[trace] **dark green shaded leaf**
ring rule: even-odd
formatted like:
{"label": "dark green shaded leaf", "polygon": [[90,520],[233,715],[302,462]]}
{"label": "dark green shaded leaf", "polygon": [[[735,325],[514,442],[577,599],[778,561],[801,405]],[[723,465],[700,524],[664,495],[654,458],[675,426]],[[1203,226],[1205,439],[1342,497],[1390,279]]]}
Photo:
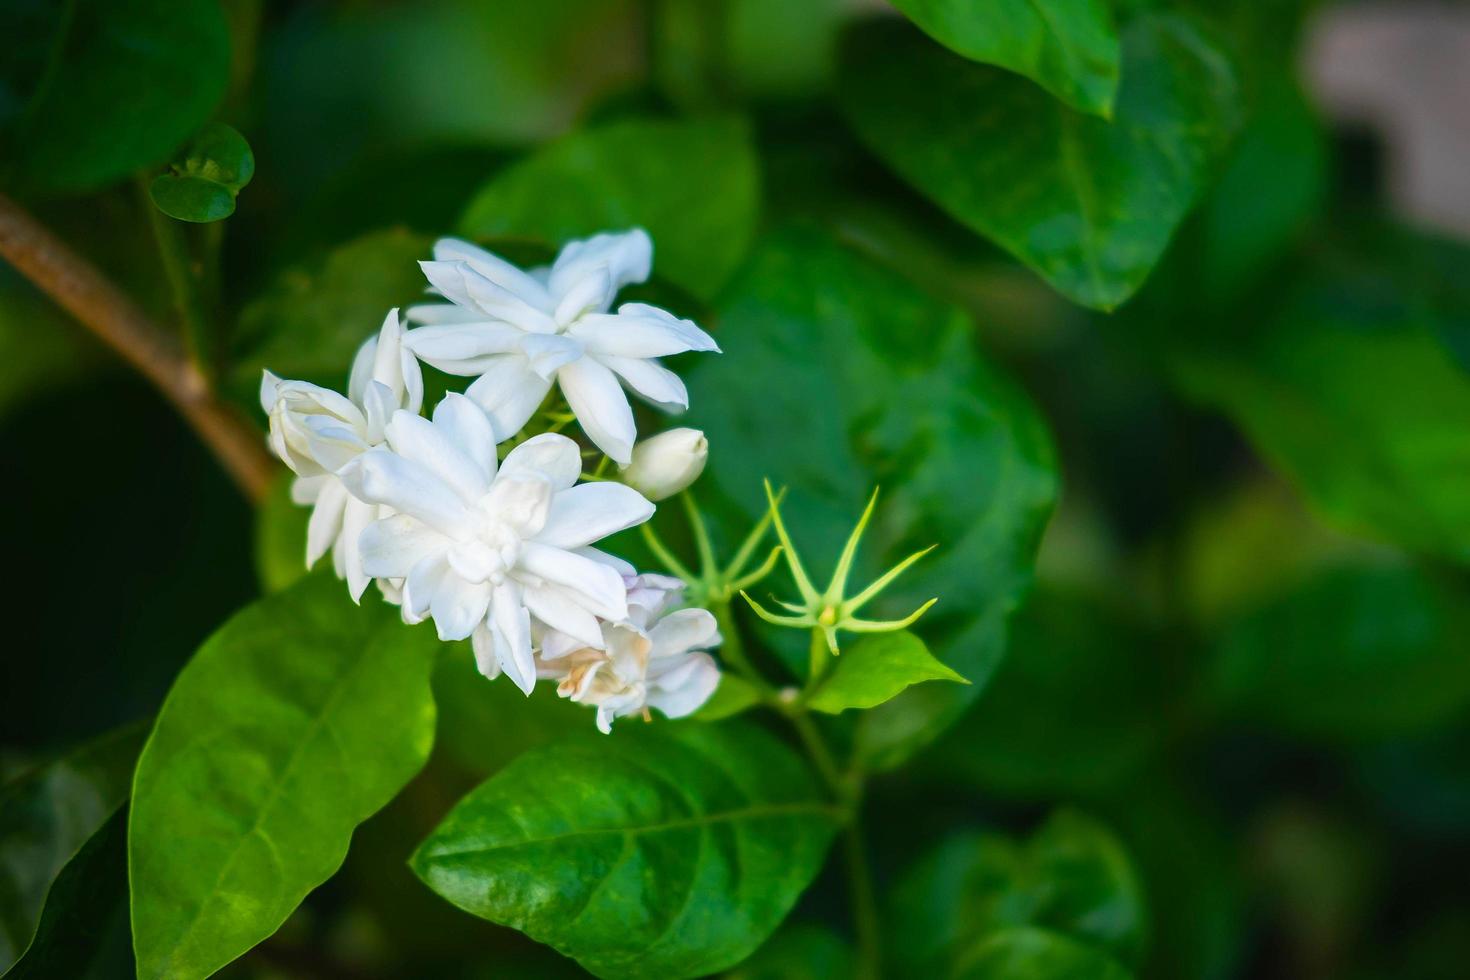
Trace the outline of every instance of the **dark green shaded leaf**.
{"label": "dark green shaded leaf", "polygon": [[1161,257],[1173,233],[1206,186],[1215,159],[1224,149],[1236,125],[1236,82],[1228,62],[1189,21],[1179,16],[1143,15],[1123,35],[1123,78],[1112,123],[1070,110],[1012,74],[939,53],[914,32],[882,22],[857,32],[843,59],[843,107],[864,141],[903,177],[963,223],[1001,245],[1076,303],[1109,310],[1131,297]]}
{"label": "dark green shaded leaf", "polygon": [[[126,851],[126,807],[114,813],[67,864],[53,884],[31,945],[10,971],[3,974],[9,980],[101,980],[133,974],[133,961],[129,929]],[[143,729],[136,731],[141,744]]]}
{"label": "dark green shaded leaf", "polygon": [[1213,680],[1217,697],[1235,713],[1289,731],[1312,736],[1372,738],[1425,730],[1459,715],[1470,702],[1470,659],[1466,655],[1465,638],[1470,635],[1470,589],[1409,567],[1342,569],[1323,575],[1238,622],[1224,634],[1215,654]]}
{"label": "dark green shaded leaf", "polygon": [[895,5],[935,40],[971,60],[1000,66],[1028,77],[1077,110],[1105,117],[1111,113],[1119,75],[1119,42],[1107,4],[1101,0],[923,0],[896,0]]}
{"label": "dark green shaded leaf", "polygon": [[413,867],[431,888],[464,910],[520,930],[562,952],[602,977],[699,976],[739,963],[772,933],[819,869],[838,820],[802,761],[787,747],[759,729],[726,723],[719,725],[661,725],[562,743],[527,753],[463,799],[414,855]]}
{"label": "dark green shaded leaf", "polygon": [[808,707],[834,715],[851,708],[870,708],[887,701],[912,685],[933,680],[941,680],[969,684],[962,676],[933,657],[921,639],[907,630],[866,637],[846,647],[807,701]]}
{"label": "dark green shaded leaf", "polygon": [[954,980],[1132,980],[1133,974],[1104,953],[1094,947],[1042,929],[1017,928],[991,934],[977,943],[954,974]]}
{"label": "dark green shaded leaf", "polygon": [[779,931],[751,957],[735,969],[725,974],[726,980],[810,980],[814,978],[832,978],[856,976],[855,958],[849,945],[826,928],[804,924],[786,926]]}
{"label": "dark green shaded leaf", "polygon": [[853,574],[859,582],[935,541],[941,546],[873,601],[873,617],[904,616],[933,595],[941,599],[921,624],[935,654],[974,685],[921,684],[861,717],[863,750],[874,765],[895,765],[947,726],[979,693],[1004,650],[1007,618],[1029,583],[1036,544],[1056,493],[1055,465],[1047,432],[1028,398],[975,354],[970,324],[958,311],[919,292],[905,280],[814,232],[790,230],[763,244],[719,310],[723,357],[699,362],[689,376],[693,419],[714,446],[705,480],[740,508],[743,527],[763,513],[762,477],[793,488],[782,509],[809,561],[834,560],[874,484],[884,488]]}
{"label": "dark green shaded leaf", "polygon": [[1147,930],[1143,892],[1129,857],[1117,838],[1099,823],[1074,811],[1062,810],[1053,815],[1030,840],[1020,845],[998,834],[966,834],[947,840],[918,863],[895,889],[890,908],[893,956],[905,975],[944,973],[978,937],[994,931],[1029,925],[1047,928],[1093,945],[1125,961],[1136,961],[1141,955]]}
{"label": "dark green shaded leaf", "polygon": [[188,222],[209,222],[219,220],[233,213],[238,192],[254,177],[254,159],[250,148],[243,136],[226,124],[209,123],[190,143],[180,159],[171,166],[170,172],[156,177],[150,187],[150,194],[156,206],[171,217]]}
{"label": "dark green shaded leaf", "polygon": [[495,176],[475,197],[458,225],[460,233],[477,238],[524,237],[552,246],[600,232],[642,226],[654,241],[656,274],[706,300],[725,283],[749,249],[759,211],[759,175],[746,124],[733,118],[677,121],[637,120],[620,121],[570,135]]}
{"label": "dark green shaded leaf", "polygon": [[307,526],[311,509],[293,502],[290,495],[291,486],[296,478],[293,473],[285,472],[278,476],[269,495],[257,509],[255,515],[255,568],[262,590],[267,593],[280,591],[306,575],[308,570],[305,563]]}
{"label": "dark green shaded leaf", "polygon": [[176,681],[138,765],[128,832],[133,931],[140,978],[207,976],[274,932],[306,894],[340,867],[354,827],[393,797],[425,762],[432,742],[435,712],[428,679],[438,645],[431,630],[406,628],[394,610],[369,595],[359,609],[332,575],[318,573],[241,611],[204,644]]}
{"label": "dark green shaded leaf", "polygon": [[56,760],[15,778],[0,789],[0,974],[13,965],[30,944],[56,883],[69,863],[127,799],[134,764],[146,734],[146,725],[136,724],[114,731]]}
{"label": "dark green shaded leaf", "polygon": [[727,671],[721,675],[719,685],[712,696],[693,716],[703,721],[719,721],[745,711],[759,703],[760,695],[756,687],[738,676]]}
{"label": "dark green shaded leaf", "polygon": [[154,179],[149,188],[151,199],[160,210],[176,220],[200,223],[216,221],[230,216],[235,211],[235,196],[227,187],[198,176],[178,176],[163,174]]}
{"label": "dark green shaded leaf", "polygon": [[0,104],[0,157],[6,184],[29,193],[83,191],[108,183],[164,158],[205,121],[225,92],[231,53],[226,23],[217,0],[79,0],[68,5],[54,4],[49,16],[26,18],[23,4],[0,8],[0,34],[8,38],[2,58],[12,62],[0,67],[10,111]]}

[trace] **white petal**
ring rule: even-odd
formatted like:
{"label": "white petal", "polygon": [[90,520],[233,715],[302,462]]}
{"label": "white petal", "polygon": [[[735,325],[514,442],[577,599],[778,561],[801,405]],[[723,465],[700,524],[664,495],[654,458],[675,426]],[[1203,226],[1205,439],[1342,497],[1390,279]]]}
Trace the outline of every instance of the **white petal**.
{"label": "white petal", "polygon": [[610,535],[648,520],[654,514],[654,506],[633,488],[618,483],[597,482],[579,485],[557,493],[551,501],[549,514],[543,528],[534,540],[541,543],[568,550],[583,547]]}
{"label": "white petal", "polygon": [[432,303],[428,304],[417,304],[406,308],[404,315],[406,320],[412,323],[427,325],[456,324],[483,321],[484,317],[482,313],[451,303]]}
{"label": "white petal", "polygon": [[457,305],[478,311],[478,306],[472,299],[465,287],[464,276],[467,266],[460,261],[422,261],[418,263],[434,290]]}
{"label": "white petal", "polygon": [[551,485],[545,476],[530,471],[502,471],[479,506],[481,512],[489,514],[508,525],[522,538],[534,537],[544,526],[548,516],[553,493]]}
{"label": "white petal", "polygon": [[400,410],[399,397],[388,386],[379,381],[369,380],[362,395],[361,401],[366,419],[364,441],[371,445],[382,441],[384,431],[394,412]]}
{"label": "white petal", "polygon": [[652,645],[651,654],[655,657],[667,657],[681,654],[693,649],[704,649],[717,645],[719,641],[718,626],[714,616],[708,610],[693,608],[676,611],[664,617],[647,631]]}
{"label": "white petal", "polygon": [[[574,548],[574,553],[612,568],[623,578],[631,579],[637,574],[635,567],[624,559],[592,547]],[[676,578],[671,581],[680,581]],[[684,583],[680,582],[681,589]]]}
{"label": "white petal", "polygon": [[572,486],[581,476],[581,454],[576,443],[568,437],[555,433],[545,433],[529,439],[509,452],[501,464],[501,473],[532,472],[546,477],[555,491],[562,491]]}
{"label": "white petal", "polygon": [[328,477],[322,486],[308,522],[307,532],[306,567],[311,568],[334,544],[342,529],[343,512],[350,498],[347,489],[338,478]]}
{"label": "white petal", "polygon": [[660,308],[638,303],[629,303],[621,306],[616,314],[587,314],[567,330],[567,334],[583,341],[589,351],[599,354],[639,358],[667,356],[688,351],[720,351],[714,339],[690,320],[678,318]]}
{"label": "white petal", "polygon": [[472,648],[478,670],[484,676],[492,680],[498,677],[501,672],[495,653],[495,643],[494,636],[487,623],[482,621],[472,634]]}
{"label": "white petal", "polygon": [[497,437],[507,439],[518,433],[535,413],[550,389],[552,383],[533,371],[524,355],[516,353],[487,358],[484,373],[466,389],[465,394],[488,414]]}
{"label": "white petal", "polygon": [[560,325],[572,324],[586,313],[603,311],[609,307],[616,292],[609,270],[604,267],[596,267],[577,279],[567,282],[567,292],[560,297],[553,316],[556,323]]}
{"label": "white petal", "polygon": [[652,268],[652,243],[647,233],[639,227],[620,233],[605,233],[569,243],[561,250],[550,272],[549,283],[551,294],[558,297],[566,295],[573,285],[599,267],[606,268],[611,281],[611,288],[614,293],[626,285],[645,281]]}
{"label": "white petal", "polygon": [[514,351],[526,332],[517,326],[499,321],[482,321],[418,327],[408,333],[406,343],[414,354],[437,369],[459,376],[471,376],[479,373],[485,357]]}
{"label": "white petal", "polygon": [[412,516],[400,513],[372,523],[365,528],[359,538],[359,551],[365,575],[377,578],[404,578],[424,559],[433,555],[443,555],[453,542]]}
{"label": "white petal", "polygon": [[553,377],[559,368],[583,356],[583,347],[577,340],[568,337],[556,335],[526,333],[520,344],[520,350],[527,358],[530,368],[543,378],[549,379]]}
{"label": "white petal", "polygon": [[318,476],[304,477],[295,477],[292,481],[290,488],[290,497],[293,503],[302,506],[313,505],[319,498],[321,493],[331,484],[339,482],[335,476],[330,474],[323,474]]}
{"label": "white petal", "polygon": [[487,583],[471,583],[452,573],[443,576],[438,583],[431,600],[431,612],[440,639],[446,641],[462,640],[468,638],[480,622],[484,621],[491,601],[491,586]]}
{"label": "white petal", "polygon": [[626,593],[622,577],[610,567],[574,553],[527,541],[522,547],[517,569],[521,577],[539,578],[566,587],[586,610],[605,619],[622,620],[627,616]]}
{"label": "white petal", "polygon": [[556,332],[556,323],[548,312],[527,302],[494,281],[465,266],[460,269],[464,289],[471,299],[475,307],[492,318],[505,321],[528,331],[548,333]]}
{"label": "white petal", "polygon": [[433,250],[435,259],[445,261],[461,261],[467,264],[480,275],[496,283],[529,304],[545,309],[550,307],[550,299],[542,282],[498,256],[461,239],[443,238],[436,242]]}
{"label": "white petal", "polygon": [[676,412],[688,409],[688,396],[687,389],[681,379],[673,372],[654,361],[603,355],[598,358],[605,366],[615,372],[627,385],[644,398],[666,411]]}
{"label": "white petal", "polygon": [[279,388],[283,380],[268,370],[263,370],[261,385],[259,391],[259,399],[263,411],[269,415],[272,411],[279,398]]}
{"label": "white petal", "polygon": [[346,579],[353,602],[359,602],[372,578],[364,571],[360,551],[360,538],[364,531],[375,521],[378,507],[355,499],[349,499],[345,508],[342,529],[333,552],[334,567],[339,575]]}
{"label": "white petal", "polygon": [[431,553],[414,565],[404,580],[402,611],[405,622],[419,622],[428,615],[433,597],[443,579],[452,573],[442,553]]}
{"label": "white petal", "polygon": [[434,423],[458,449],[475,463],[487,484],[497,472],[496,451],[497,438],[490,419],[478,405],[466,397],[455,393],[448,393],[435,409],[433,417]]}
{"label": "white petal", "polygon": [[[703,705],[719,685],[720,672],[712,658],[704,654],[693,654],[688,665],[681,665],[678,675],[651,681],[647,697],[647,704],[672,719],[687,716]],[[677,682],[666,686],[669,681]]]}
{"label": "white petal", "polygon": [[[475,505],[489,490],[490,478],[483,465],[483,447],[475,446],[474,455],[460,448],[452,438],[458,431],[404,411],[395,414],[385,430],[388,446],[404,459],[421,465],[454,491],[464,505]],[[483,414],[471,403],[468,407],[483,418]],[[492,454],[493,450],[493,435],[488,435]],[[446,399],[463,397],[449,394]],[[489,433],[488,421],[483,430]]]}
{"label": "white petal", "polygon": [[536,678],[536,670],[530,637],[529,613],[522,603],[518,587],[508,582],[494,590],[491,613],[491,627],[496,637],[497,659],[500,667],[522,691],[529,695],[533,689]]}
{"label": "white petal", "polygon": [[[523,599],[531,614],[553,629],[554,635],[563,635],[572,639],[580,647],[590,647],[601,649],[603,645],[602,628],[598,619],[579,604],[575,596],[563,587],[548,583],[540,586],[526,586],[523,590]],[[552,643],[552,652],[547,653],[543,643],[543,656],[556,659],[557,644]]]}
{"label": "white petal", "polygon": [[611,370],[590,358],[585,357],[563,367],[558,373],[558,381],[570,407],[590,440],[618,464],[626,464],[630,461],[632,446],[636,438],[636,429],[630,405],[616,377]]}
{"label": "white petal", "polygon": [[431,471],[425,467],[379,447],[360,455],[340,471],[340,477],[353,495],[366,502],[384,504],[417,518],[437,530],[455,537],[469,524],[470,514],[457,494]]}

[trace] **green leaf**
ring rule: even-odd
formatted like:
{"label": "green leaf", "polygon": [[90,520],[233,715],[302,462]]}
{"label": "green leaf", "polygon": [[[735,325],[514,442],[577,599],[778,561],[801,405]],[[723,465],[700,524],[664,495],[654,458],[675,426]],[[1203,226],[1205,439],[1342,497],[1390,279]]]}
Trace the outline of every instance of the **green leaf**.
{"label": "green leaf", "polygon": [[760,693],[755,686],[738,676],[727,671],[721,675],[718,687],[710,698],[693,716],[703,721],[719,721],[736,715],[758,704],[761,700]]}
{"label": "green leaf", "polygon": [[260,586],[265,593],[278,592],[305,576],[308,571],[305,563],[307,526],[311,510],[292,501],[290,491],[296,478],[294,473],[283,472],[276,479],[269,494],[257,510],[255,516],[255,567]]}
{"label": "green leaf", "polygon": [[150,186],[150,194],[156,206],[171,217],[188,222],[212,222],[233,214],[238,193],[254,175],[254,158],[248,143],[235,129],[216,121],[205,126],[186,148],[180,160],[171,166],[171,172],[157,177]]}
{"label": "green leaf", "polygon": [[0,8],[0,35],[10,40],[0,58],[0,165],[6,186],[28,193],[76,192],[107,184],[164,158],[207,119],[225,92],[231,52],[225,19],[217,0],[78,0],[67,4],[7,4]]}
{"label": "green leaf", "polygon": [[[1094,795],[1120,783],[1153,755],[1161,740],[1159,720],[1165,698],[1153,640],[1136,624],[1097,602],[1038,588],[1016,618],[1010,648],[976,709],[968,713],[928,755],[923,765],[938,778],[972,780],[988,794],[1033,799]],[[976,746],[1002,746],[1005,751],[975,751]]]}
{"label": "green leaf", "polygon": [[895,0],[895,5],[935,40],[968,59],[998,66],[1026,76],[1077,110],[1105,117],[1110,116],[1119,80],[1120,45],[1107,4],[1100,0]]}
{"label": "green leaf", "polygon": [[1123,78],[1112,123],[1068,109],[1016,76],[941,53],[903,26],[879,22],[857,32],[843,58],[842,105],[864,142],[903,177],[959,221],[996,242],[1076,303],[1110,310],[1132,296],[1160,259],[1173,233],[1206,186],[1212,166],[1236,127],[1237,88],[1232,69],[1218,51],[1184,17],[1150,14],[1136,18],[1123,35]]}
{"label": "green leaf", "polygon": [[311,381],[342,391],[353,358],[360,345],[379,330],[387,310],[421,300],[426,284],[417,262],[429,255],[429,240],[400,229],[373,232],[337,248],[305,266],[286,270],[265,293],[242,310],[234,382],[241,398],[255,405],[263,368],[286,378]]}
{"label": "green leaf", "polygon": [[1134,974],[1096,948],[1043,929],[1017,928],[990,934],[976,944],[953,975],[954,980],[1132,980]]}
{"label": "green leaf", "polygon": [[784,926],[749,959],[725,975],[726,980],[809,980],[813,979],[857,976],[855,958],[849,945],[828,929],[808,924]]}
{"label": "green leaf", "polygon": [[994,833],[962,834],[942,843],[912,869],[893,892],[890,911],[891,949],[904,975],[945,974],[976,937],[1013,927],[1038,926],[1081,940],[1125,961],[1136,961],[1141,955],[1148,928],[1141,885],[1126,851],[1113,834],[1096,821],[1072,810],[1057,811],[1024,845]]}
{"label": "green leaf", "polygon": [[862,615],[883,618],[906,615],[933,595],[941,599],[921,623],[936,657],[972,681],[972,685],[920,684],[861,716],[861,746],[871,764],[893,766],[944,729],[978,695],[1004,651],[1007,619],[1029,584],[1037,542],[1056,495],[1055,463],[1047,432],[1028,397],[975,353],[971,324],[955,309],[927,296],[893,273],[810,230],[788,229],[763,242],[719,308],[720,338],[726,355],[698,362],[690,372],[691,424],[703,429],[714,447],[705,479],[740,511],[732,526],[745,530],[765,511],[762,478],[793,487],[782,509],[808,561],[834,561],[874,485],[884,488],[853,572],[853,581],[865,581],[921,548],[940,541],[941,546],[892,584]]}
{"label": "green leaf", "polygon": [[474,198],[459,224],[459,233],[476,238],[525,237],[552,246],[603,231],[645,227],[654,242],[656,274],[706,300],[722,287],[748,251],[759,212],[759,172],[746,123],[724,118],[681,121],[627,120],[577,132],[543,149],[492,178]]}
{"label": "green leaf", "polygon": [[274,932],[305,896],[340,867],[354,827],[389,801],[424,764],[432,742],[435,712],[428,681],[437,645],[432,631],[403,626],[396,610],[370,597],[356,608],[333,576],[319,572],[244,609],[207,640],[175,682],[136,770],[129,834],[133,932],[140,978],[206,977]]}
{"label": "green leaf", "polygon": [[666,724],[573,740],[527,753],[464,798],[415,853],[411,865],[432,890],[475,915],[518,929],[566,954],[600,977],[687,977],[707,974],[740,962],[773,932],[818,871],[838,822],[836,810],[825,802],[812,774],[790,749],[759,729],[728,723],[720,725]]}
{"label": "green leaf", "polygon": [[912,685],[933,680],[944,680],[968,684],[964,677],[934,658],[920,638],[905,630],[866,637],[845,649],[835,660],[826,676],[807,701],[807,705],[814,710],[835,714],[851,708],[872,708],[887,701]]}
{"label": "green leaf", "polygon": [[1453,580],[1408,567],[1341,568],[1318,577],[1240,620],[1224,633],[1213,658],[1212,687],[1219,701],[1237,715],[1300,735],[1334,738],[1375,738],[1419,732],[1459,717],[1470,703],[1470,660],[1465,655],[1465,637],[1470,636],[1470,590]]}
{"label": "green leaf", "polygon": [[116,730],[56,760],[17,777],[0,788],[0,974],[12,966],[31,943],[60,875],[89,840],[126,801],[134,764],[146,734],[146,724],[135,724]]}
{"label": "green leaf", "polygon": [[[52,980],[61,976],[71,980],[103,980],[132,973],[133,961],[128,922],[126,843],[126,806],[117,810],[69,861],[53,883],[30,947],[8,972],[0,971],[9,980]],[[135,732],[139,746],[145,732],[140,726]]]}
{"label": "green leaf", "polygon": [[1175,380],[1190,398],[1230,415],[1264,457],[1297,486],[1326,520],[1349,532],[1464,561],[1470,559],[1470,378],[1441,343],[1442,324],[1464,320],[1470,299],[1444,271],[1462,266],[1470,251],[1382,228],[1371,230],[1373,244],[1319,247],[1313,265],[1272,309],[1251,311],[1252,321],[1212,324],[1208,335],[1176,335],[1170,368]]}

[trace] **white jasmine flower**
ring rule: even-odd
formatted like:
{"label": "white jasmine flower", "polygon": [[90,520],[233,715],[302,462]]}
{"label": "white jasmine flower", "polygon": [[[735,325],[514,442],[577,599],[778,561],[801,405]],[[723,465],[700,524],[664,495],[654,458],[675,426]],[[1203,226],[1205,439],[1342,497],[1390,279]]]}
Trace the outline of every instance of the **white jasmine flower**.
{"label": "white jasmine flower", "polygon": [[406,622],[432,618],[442,640],[471,638],[480,671],[493,678],[503,669],[528,694],[535,682],[529,616],[596,648],[604,642],[599,619],[622,620],[628,613],[623,578],[590,545],[603,537],[647,520],[654,507],[633,489],[614,483],[575,484],[581,472],[581,455],[575,442],[556,433],[537,436],[515,447],[497,467],[495,430],[484,412],[466,397],[450,393],[438,406],[431,421],[405,411],[396,412],[385,428],[387,446],[358,455],[340,473],[353,496],[397,511],[363,530],[359,547],[367,576],[403,580],[402,609]]}
{"label": "white jasmine flower", "polygon": [[604,622],[601,648],[595,648],[552,630],[542,637],[539,671],[541,677],[558,680],[559,696],[597,707],[596,724],[603,733],[610,733],[614,718],[656,709],[671,719],[688,716],[706,702],[719,684],[719,669],[707,651],[721,643],[714,615],[703,609],[684,609],[665,614],[664,610],[679,601],[684,583],[664,575],[625,576],[629,615],[623,622]]}
{"label": "white jasmine flower", "polygon": [[483,249],[455,239],[442,239],[434,246],[434,260],[420,263],[432,286],[452,303],[415,306],[408,311],[409,319],[426,325],[409,332],[408,343],[422,360],[450,374],[479,377],[465,393],[489,413],[497,432],[510,435],[525,426],[555,381],[590,440],[617,463],[629,464],[637,430],[623,384],[665,410],[687,409],[688,392],[680,379],[655,359],[686,351],[719,351],[713,339],[693,323],[646,304],[627,303],[610,313],[613,300],[620,287],[648,278],[653,248],[644,230],[624,231],[567,243],[549,269],[527,273]]}
{"label": "white jasmine flower", "polygon": [[357,351],[350,374],[347,396],[307,382],[282,380],[268,371],[264,372],[260,394],[262,407],[269,416],[271,448],[297,476],[291,488],[293,502],[314,507],[308,525],[306,563],[309,568],[330,548],[337,576],[347,579],[353,599],[360,599],[370,579],[362,571],[356,548],[362,530],[382,514],[379,507],[353,498],[336,474],[348,462],[384,441],[384,427],[393,412],[401,409],[417,414],[422,402],[422,377],[417,359],[403,346],[403,329],[396,309],[389,312],[378,334],[368,339]]}
{"label": "white jasmine flower", "polygon": [[690,486],[703,473],[708,457],[708,443],[702,431],[690,428],[676,428],[659,434],[634,446],[630,464],[621,470],[622,481],[637,489],[652,501],[659,501],[675,495]]}

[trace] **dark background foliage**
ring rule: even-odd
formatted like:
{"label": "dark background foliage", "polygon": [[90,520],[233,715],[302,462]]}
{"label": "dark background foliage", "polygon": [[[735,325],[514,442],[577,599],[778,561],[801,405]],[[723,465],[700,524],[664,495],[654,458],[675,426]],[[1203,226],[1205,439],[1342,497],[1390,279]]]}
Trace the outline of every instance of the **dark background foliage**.
{"label": "dark background foliage", "polygon": [[[1464,289],[1470,211],[1465,159],[1470,22],[1459,6],[1293,2],[1111,3],[1124,45],[1111,124],[1095,115],[1109,73],[1012,63],[984,37],[954,38],[921,0],[898,3],[928,34],[880,3],[843,0],[476,0],[188,3],[0,0],[0,170],[5,188],[166,322],[174,316],[149,226],[148,185],[210,118],[236,127],[254,149],[255,179],[208,198],[233,217],[186,233],[220,258],[221,391],[249,408],[261,367],[336,386],[357,343],[422,284],[413,265],[434,235],[455,232],[534,259],[572,235],[642,223],[658,247],[650,295],[712,327],[728,353],[686,372],[714,457],[699,490],[730,539],[759,508],[761,476],[793,486],[790,522],[817,553],[831,554],[874,482],[894,494],[874,529],[871,563],[937,539],[941,550],[893,607],[938,593],[931,645],[975,683],[932,695],[935,741],[871,784],[866,805],[893,976],[924,973],[940,928],[1037,925],[1101,943],[1144,978],[1438,978],[1464,976],[1470,945],[1470,309]],[[12,631],[0,681],[0,773],[9,778],[126,723],[150,718],[194,649],[233,611],[292,577],[299,532],[277,494],[257,516],[165,403],[8,266],[0,265],[0,399]],[[438,667],[439,735],[428,769],[357,831],[344,867],[270,939],[223,974],[239,977],[575,977],[579,967],[516,933],[465,916],[420,885],[405,860],[470,786],[586,714],[477,680],[461,655]],[[91,927],[44,976],[132,976],[117,817],[82,852]],[[1099,932],[1056,899],[1060,841],[1097,823],[1134,876],[1146,918]],[[829,868],[742,977],[842,975],[849,954],[841,876]],[[910,753],[903,716],[875,711],[852,735],[881,767]],[[996,878],[995,893],[945,893],[940,841]],[[1055,212],[1081,214],[1077,228],[1043,225]]]}

